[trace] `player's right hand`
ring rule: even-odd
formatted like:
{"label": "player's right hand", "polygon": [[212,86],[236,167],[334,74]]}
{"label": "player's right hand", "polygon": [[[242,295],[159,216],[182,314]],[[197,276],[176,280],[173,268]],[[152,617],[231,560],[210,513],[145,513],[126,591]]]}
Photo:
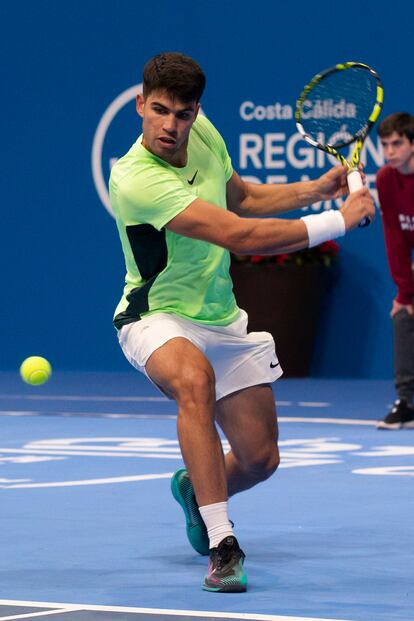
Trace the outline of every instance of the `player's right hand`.
{"label": "player's right hand", "polygon": [[345,221],[345,226],[347,231],[352,229],[357,226],[366,216],[372,221],[375,217],[375,207],[373,199],[368,189],[365,187],[350,194],[347,198],[343,206],[340,210]]}

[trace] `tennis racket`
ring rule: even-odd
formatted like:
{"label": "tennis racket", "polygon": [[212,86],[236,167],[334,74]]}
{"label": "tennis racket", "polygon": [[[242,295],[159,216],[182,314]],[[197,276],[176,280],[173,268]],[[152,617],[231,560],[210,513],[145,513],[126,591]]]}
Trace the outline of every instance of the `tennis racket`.
{"label": "tennis racket", "polygon": [[[315,75],[304,88],[296,104],[295,118],[298,131],[309,144],[337,158],[339,162],[348,168],[347,182],[350,194],[364,186],[358,168],[361,150],[365,139],[379,116],[383,101],[383,88],[379,75],[368,65],[356,62],[344,62]],[[360,222],[359,227],[366,226],[372,221],[367,217]],[[342,151],[349,147],[347,157]],[[350,145],[355,145],[351,154]]]}

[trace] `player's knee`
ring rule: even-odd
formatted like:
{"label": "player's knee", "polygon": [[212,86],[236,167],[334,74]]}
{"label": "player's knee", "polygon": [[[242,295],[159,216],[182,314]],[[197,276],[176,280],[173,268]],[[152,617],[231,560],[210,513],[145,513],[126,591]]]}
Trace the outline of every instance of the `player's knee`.
{"label": "player's knee", "polygon": [[250,475],[254,477],[258,481],[263,481],[269,478],[277,469],[280,463],[280,458],[278,449],[276,444],[265,448],[248,463],[248,468]]}
{"label": "player's knee", "polygon": [[176,390],[176,398],[179,403],[183,405],[202,403],[215,402],[215,377],[212,367],[206,366],[201,368],[197,367],[191,367],[184,369]]}

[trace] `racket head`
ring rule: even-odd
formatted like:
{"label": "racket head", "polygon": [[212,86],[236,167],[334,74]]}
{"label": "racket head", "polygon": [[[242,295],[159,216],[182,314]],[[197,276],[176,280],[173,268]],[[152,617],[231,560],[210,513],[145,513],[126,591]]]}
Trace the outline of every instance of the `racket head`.
{"label": "racket head", "polygon": [[[320,149],[335,156],[343,163],[349,162],[337,151],[357,141],[358,154],[362,147],[363,142],[381,112],[383,100],[383,89],[380,77],[376,71],[364,63],[350,61],[345,63],[338,64],[315,75],[304,88],[296,103],[295,118],[298,131],[307,142]],[[354,155],[352,165],[356,164]]]}

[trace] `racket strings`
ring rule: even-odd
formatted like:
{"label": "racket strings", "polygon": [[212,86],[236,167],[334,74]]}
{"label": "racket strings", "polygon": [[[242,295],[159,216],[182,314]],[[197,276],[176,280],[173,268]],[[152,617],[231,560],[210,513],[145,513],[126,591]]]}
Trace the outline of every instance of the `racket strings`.
{"label": "racket strings", "polygon": [[350,68],[333,72],[310,86],[303,100],[300,116],[300,120],[304,130],[314,141],[337,148],[347,145],[364,131],[377,99],[377,82],[375,78],[369,71],[358,68]]}

